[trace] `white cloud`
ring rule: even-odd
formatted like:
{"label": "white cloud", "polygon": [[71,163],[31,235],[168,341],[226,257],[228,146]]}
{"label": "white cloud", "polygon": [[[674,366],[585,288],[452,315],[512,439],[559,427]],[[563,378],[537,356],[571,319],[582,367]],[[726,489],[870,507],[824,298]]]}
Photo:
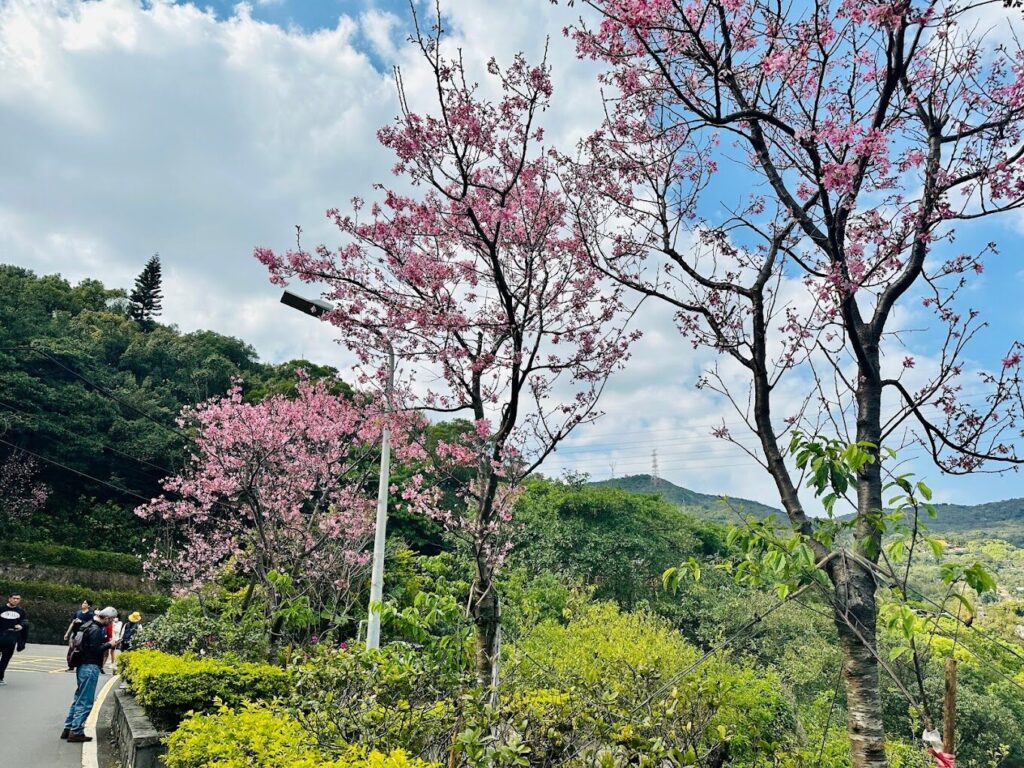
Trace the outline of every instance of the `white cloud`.
{"label": "white cloud", "polygon": [[360,15],[360,24],[364,34],[372,46],[376,54],[386,61],[393,61],[398,57],[399,52],[395,42],[396,30],[401,28],[402,20],[393,13],[372,9]]}
{"label": "white cloud", "polygon": [[[378,10],[340,18],[334,27],[312,32],[260,22],[244,3],[226,20],[192,5],[157,0],[143,7],[135,0],[0,0],[0,260],[73,278],[94,277],[127,288],[150,254],[160,251],[165,271],[164,319],[185,329],[208,328],[243,338],[273,362],[301,356],[345,367],[347,358],[330,329],[277,304],[278,292],[251,254],[257,244],[284,250],[294,242],[294,224],[304,227],[304,245],[337,241],[322,212],[388,178],[393,159],[376,144],[375,130],[393,117],[397,106],[390,69],[378,70],[365,45],[386,65],[400,64],[413,103],[430,96],[426,75],[406,37],[408,20]],[[627,371],[613,379],[602,406],[608,416],[581,434],[546,471],[563,464],[601,475],[646,472],[655,446],[664,477],[705,492],[728,492],[777,503],[768,475],[736,451],[708,439],[709,424],[737,419],[721,400],[692,387],[714,353],[694,351],[675,334],[669,312],[650,306],[642,317],[646,332]],[[445,3],[451,48],[459,47],[474,76],[485,81],[484,65],[492,55],[505,64],[520,48],[536,61],[550,33],[549,60],[554,67],[555,99],[544,120],[550,140],[564,148],[585,134],[601,118],[593,63],[579,61],[559,32],[581,9],[530,0],[498,8],[489,0],[451,0]],[[802,393],[796,383],[784,401],[797,403]]]}

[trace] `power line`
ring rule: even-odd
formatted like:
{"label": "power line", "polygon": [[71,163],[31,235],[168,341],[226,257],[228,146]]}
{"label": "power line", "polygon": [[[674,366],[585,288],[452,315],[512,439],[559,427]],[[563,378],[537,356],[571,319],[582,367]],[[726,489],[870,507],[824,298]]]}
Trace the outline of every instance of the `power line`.
{"label": "power line", "polygon": [[[110,445],[97,440],[102,449],[114,453],[143,465],[149,466],[155,469],[159,470],[168,477],[177,473],[163,466],[120,450]],[[34,420],[38,418],[41,414],[38,412],[30,412],[15,407],[3,401],[0,401],[0,407],[4,407],[22,414]],[[46,432],[37,428],[34,436],[50,437]]]}
{"label": "power line", "polygon": [[110,488],[126,495],[134,497],[148,503],[153,500],[142,495],[91,475],[41,455],[28,449],[19,446],[0,437],[0,444],[3,444],[15,450],[23,452],[39,460],[51,465],[65,470],[79,476]]}
{"label": "power line", "polygon": [[23,351],[36,353],[84,382],[97,391],[155,424],[157,426],[186,440],[190,439],[188,434],[176,427],[172,427],[160,421],[148,413],[122,399],[106,388],[68,366],[52,355],[36,347],[25,346],[1,347],[0,351]]}

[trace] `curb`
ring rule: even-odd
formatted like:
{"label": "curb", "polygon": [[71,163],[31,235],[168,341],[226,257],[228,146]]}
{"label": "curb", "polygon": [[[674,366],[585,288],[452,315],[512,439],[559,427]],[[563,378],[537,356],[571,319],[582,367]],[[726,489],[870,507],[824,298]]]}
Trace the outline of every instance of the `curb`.
{"label": "curb", "polygon": [[85,723],[85,734],[94,740],[83,743],[82,758],[82,768],[98,768],[98,756],[96,739],[97,735],[96,727],[104,701],[119,680],[119,676],[115,674],[108,681],[97,696],[90,714]]}

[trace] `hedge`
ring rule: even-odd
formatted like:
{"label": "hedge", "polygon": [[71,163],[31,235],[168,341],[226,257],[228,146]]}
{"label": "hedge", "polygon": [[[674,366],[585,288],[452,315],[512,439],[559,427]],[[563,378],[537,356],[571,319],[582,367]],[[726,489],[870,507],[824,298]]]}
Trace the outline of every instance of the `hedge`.
{"label": "hedge", "polygon": [[100,571],[139,575],[143,573],[143,563],[137,556],[99,550],[84,549],[49,543],[25,542],[0,542],[0,561],[13,564],[47,565],[82,568]]}
{"label": "hedge", "polygon": [[81,601],[85,598],[92,600],[94,609],[110,605],[118,609],[122,614],[138,611],[147,619],[165,612],[171,603],[170,598],[156,594],[114,590],[97,590],[77,585],[59,584],[47,582],[19,581],[0,579],[0,593],[6,596],[14,591],[21,595],[30,626],[29,641],[35,643],[60,643],[75,611],[79,609]]}
{"label": "hedge", "polygon": [[291,677],[285,669],[267,664],[236,662],[202,657],[173,655],[154,650],[144,649],[122,653],[118,658],[118,671],[152,720],[169,729],[174,729],[190,711],[207,712],[217,709],[216,699],[230,707],[253,701],[265,701],[287,695],[291,689]]}
{"label": "hedge", "polygon": [[225,706],[214,714],[191,716],[167,740],[168,751],[164,757],[166,768],[433,768],[438,764],[408,757],[400,749],[385,755],[350,746],[342,750],[342,755],[333,759],[326,757],[312,747],[312,740],[295,720],[286,713],[249,704],[237,711]]}
{"label": "hedge", "polygon": [[47,601],[67,604],[69,618],[77,610],[83,598],[87,597],[92,601],[94,609],[109,605],[123,612],[137,610],[144,613],[159,614],[166,612],[172,600],[168,597],[163,595],[130,591],[112,590],[93,590],[77,585],[60,584],[48,582],[18,581],[0,579],[0,591],[7,595],[17,591],[24,599],[26,611],[30,611],[31,601]]}

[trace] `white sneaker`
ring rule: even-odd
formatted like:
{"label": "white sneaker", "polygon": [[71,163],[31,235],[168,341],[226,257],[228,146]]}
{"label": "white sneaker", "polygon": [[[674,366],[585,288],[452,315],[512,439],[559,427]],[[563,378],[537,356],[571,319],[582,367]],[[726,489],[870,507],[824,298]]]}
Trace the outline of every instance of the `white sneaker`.
{"label": "white sneaker", "polygon": [[6,686],[7,684],[7,682],[3,680],[0,680],[0,686]]}

